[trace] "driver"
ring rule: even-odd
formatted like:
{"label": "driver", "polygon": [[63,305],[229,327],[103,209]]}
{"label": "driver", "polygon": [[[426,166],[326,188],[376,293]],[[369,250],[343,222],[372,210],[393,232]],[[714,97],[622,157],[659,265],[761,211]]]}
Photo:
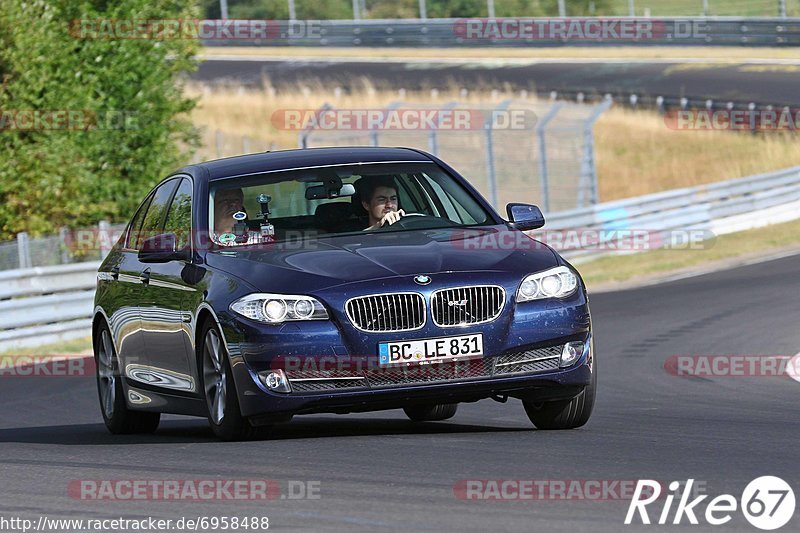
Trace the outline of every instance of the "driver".
{"label": "driver", "polygon": [[405,213],[402,209],[398,209],[398,201],[397,188],[393,180],[387,176],[368,180],[361,192],[361,197],[362,205],[367,212],[369,217],[369,225],[365,230],[374,230],[386,225],[391,225],[397,222]]}

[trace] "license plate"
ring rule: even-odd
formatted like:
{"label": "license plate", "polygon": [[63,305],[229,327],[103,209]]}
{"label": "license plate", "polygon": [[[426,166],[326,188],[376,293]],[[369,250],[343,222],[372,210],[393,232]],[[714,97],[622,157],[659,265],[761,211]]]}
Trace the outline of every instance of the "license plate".
{"label": "license plate", "polygon": [[482,334],[467,335],[429,339],[392,342],[383,342],[378,344],[379,364],[383,366],[406,363],[421,364],[428,364],[436,362],[449,361],[478,357],[483,355],[483,349]]}

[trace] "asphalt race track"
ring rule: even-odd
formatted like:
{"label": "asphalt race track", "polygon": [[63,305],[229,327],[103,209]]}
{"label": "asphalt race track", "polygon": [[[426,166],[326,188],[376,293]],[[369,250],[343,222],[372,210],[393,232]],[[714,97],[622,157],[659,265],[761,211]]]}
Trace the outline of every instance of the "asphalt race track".
{"label": "asphalt race track", "polygon": [[360,61],[235,59],[212,59],[201,63],[193,79],[206,83],[231,83],[236,85],[259,86],[266,78],[274,87],[294,86],[307,80],[320,80],[325,87],[362,87],[365,77],[373,86],[393,89],[404,88],[408,90],[459,87],[510,88],[574,93],[627,95],[635,94],[676,99],[687,97],[695,99],[796,107],[800,106],[800,95],[798,91],[797,64],[764,64],[759,62],[736,64],[716,64],[639,61],[615,62],[600,60],[586,62],[563,60],[527,62],[523,61],[423,61],[409,62],[393,60]]}
{"label": "asphalt race track", "polygon": [[[276,431],[270,440],[235,443],[216,442],[203,419],[169,417],[152,436],[112,437],[102,425],[93,377],[0,377],[0,430],[2,477],[0,512],[2,516],[79,518],[126,517],[269,516],[271,531],[540,531],[544,532],[699,531],[756,531],[738,511],[731,522],[722,527],[700,526],[623,526],[629,501],[467,501],[454,497],[454,483],[466,479],[605,480],[699,480],[711,497],[728,492],[737,498],[750,480],[763,475],[778,475],[800,490],[800,462],[796,456],[800,424],[797,413],[800,384],[787,377],[686,378],[672,376],[662,368],[669,355],[796,354],[800,349],[798,318],[800,262],[798,256],[624,292],[596,294],[592,299],[599,377],[599,395],[592,420],[580,430],[551,432],[534,430],[517,401],[500,404],[490,400],[461,406],[456,417],[446,422],[413,424],[399,411],[356,415],[299,417]],[[319,499],[256,501],[87,501],[67,492],[71,480],[256,479],[278,480],[283,488],[289,480],[319,481]],[[798,531],[797,516],[783,530]],[[660,502],[650,514],[655,521],[662,507]]]}

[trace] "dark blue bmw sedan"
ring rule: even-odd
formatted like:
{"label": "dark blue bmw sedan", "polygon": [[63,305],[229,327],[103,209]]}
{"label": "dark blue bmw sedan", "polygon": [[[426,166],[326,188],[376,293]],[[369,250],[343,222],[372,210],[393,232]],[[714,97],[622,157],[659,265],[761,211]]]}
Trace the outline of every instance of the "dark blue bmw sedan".
{"label": "dark blue bmw sedan", "polygon": [[358,412],[402,408],[412,421],[436,421],[453,417],[460,402],[520,399],[529,418],[540,430],[582,427],[590,417],[595,397],[596,370],[587,294],[579,273],[553,250],[523,233],[545,224],[538,207],[509,203],[504,221],[464,178],[438,158],[417,150],[398,148],[324,148],[266,153],[219,160],[185,167],[166,178],[146,197],[99,270],[94,310],[93,335],[101,413],[111,433],[153,432],[163,412],[207,417],[215,434],[226,440],[253,437],[298,414]]}

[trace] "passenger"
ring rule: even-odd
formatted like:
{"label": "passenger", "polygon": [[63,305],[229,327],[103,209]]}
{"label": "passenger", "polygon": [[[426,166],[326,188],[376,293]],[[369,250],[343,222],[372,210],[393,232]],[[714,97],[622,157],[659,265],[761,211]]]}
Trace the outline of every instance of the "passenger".
{"label": "passenger", "polygon": [[218,190],[214,197],[214,231],[217,236],[227,233],[232,233],[234,224],[237,222],[233,217],[234,214],[244,210],[243,202],[244,198],[243,191],[238,188]]}
{"label": "passenger", "polygon": [[398,209],[398,201],[397,186],[391,178],[385,177],[380,177],[367,180],[364,184],[360,196],[362,205],[367,212],[369,217],[369,225],[365,230],[374,230],[386,225],[391,225],[397,222],[405,213],[402,209]]}
{"label": "passenger", "polygon": [[258,231],[246,230],[244,235],[235,235],[234,226],[238,222],[233,215],[238,212],[244,212],[246,221],[246,212],[243,205],[244,197],[242,189],[238,188],[218,190],[214,196],[214,240],[225,246],[258,244],[263,241]]}

